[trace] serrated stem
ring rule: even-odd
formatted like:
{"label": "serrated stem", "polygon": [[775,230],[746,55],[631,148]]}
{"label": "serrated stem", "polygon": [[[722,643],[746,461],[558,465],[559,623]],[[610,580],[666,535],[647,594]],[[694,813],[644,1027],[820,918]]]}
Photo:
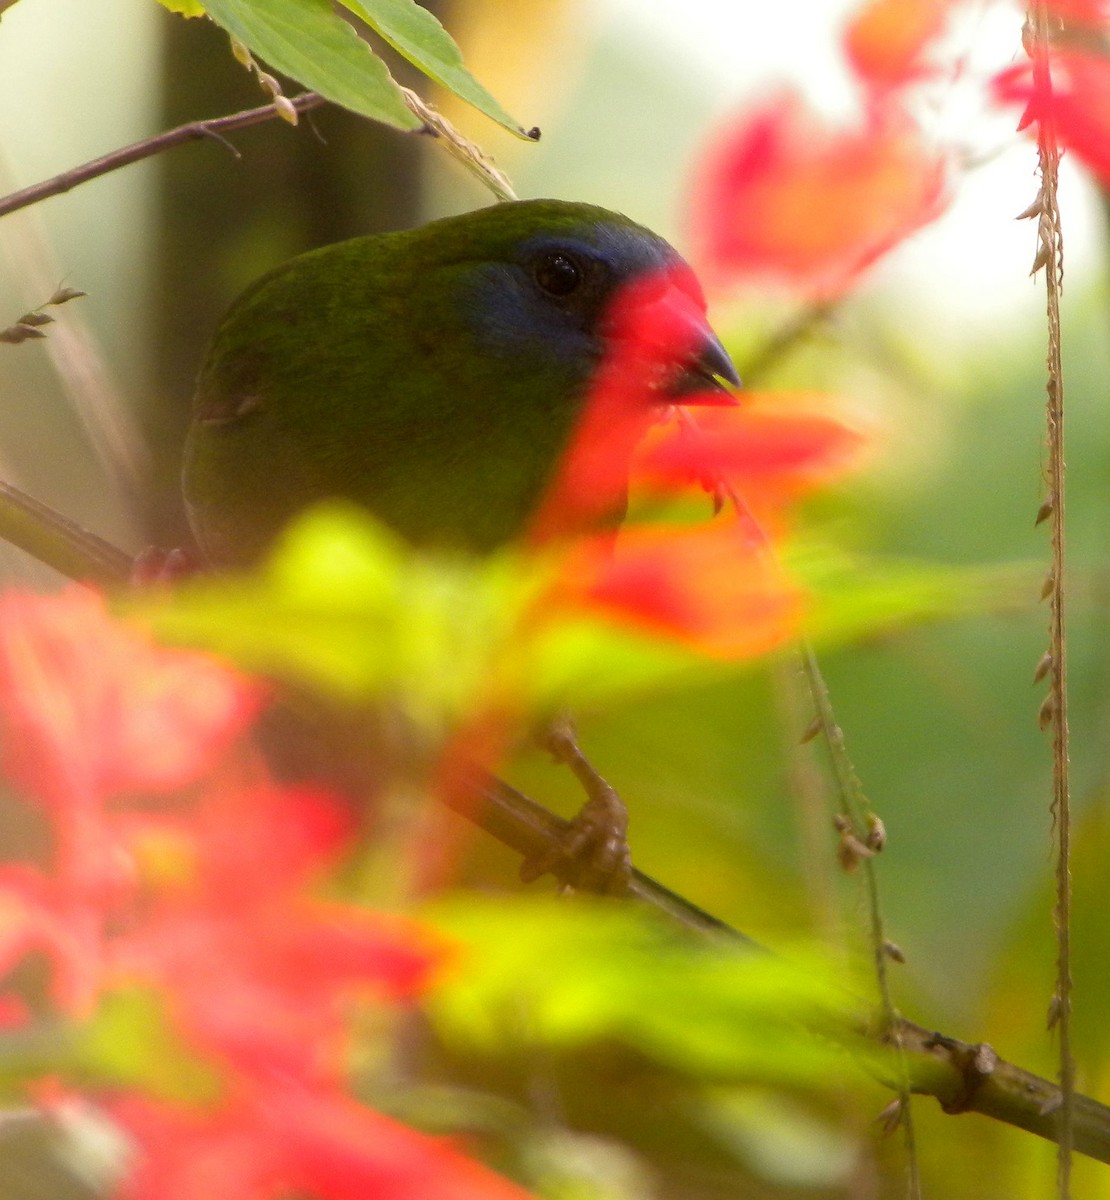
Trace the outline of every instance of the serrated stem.
{"label": "serrated stem", "polygon": [[1041,712],[1049,711],[1053,745],[1053,780],[1051,812],[1057,843],[1055,874],[1056,982],[1052,1005],[1059,1044],[1060,1109],[1058,1115],[1057,1196],[1069,1200],[1075,1097],[1075,1073],[1071,1042],[1072,981],[1070,932],[1071,910],[1071,832],[1065,594],[1064,399],[1060,305],[1063,270],[1063,248],[1058,199],[1058,171],[1060,155],[1051,102],[1050,19],[1046,0],[1036,0],[1028,14],[1034,88],[1049,99],[1038,120],[1038,163],[1041,181],[1037,260],[1045,269],[1047,334],[1046,369],[1046,422],[1048,493],[1053,502],[1050,515],[1052,583],[1049,593],[1049,692]]}

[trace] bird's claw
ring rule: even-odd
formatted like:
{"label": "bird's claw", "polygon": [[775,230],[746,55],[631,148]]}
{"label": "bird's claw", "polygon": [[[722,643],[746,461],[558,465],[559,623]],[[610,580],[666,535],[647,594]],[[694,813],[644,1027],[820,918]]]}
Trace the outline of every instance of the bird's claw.
{"label": "bird's claw", "polygon": [[632,875],[631,857],[627,839],[628,819],[627,809],[615,790],[597,773],[578,747],[573,724],[565,715],[548,726],[543,740],[554,757],[571,768],[587,794],[587,802],[551,847],[525,860],[521,867],[521,878],[528,883],[549,872],[557,874],[562,890],[578,890],[611,895],[626,892]]}
{"label": "bird's claw", "polygon": [[523,861],[520,870],[521,879],[529,883],[550,871],[558,876],[562,891],[584,891],[612,895],[625,893],[631,878],[632,868],[627,836],[627,810],[614,790],[600,780],[602,786],[591,797],[553,845]]}

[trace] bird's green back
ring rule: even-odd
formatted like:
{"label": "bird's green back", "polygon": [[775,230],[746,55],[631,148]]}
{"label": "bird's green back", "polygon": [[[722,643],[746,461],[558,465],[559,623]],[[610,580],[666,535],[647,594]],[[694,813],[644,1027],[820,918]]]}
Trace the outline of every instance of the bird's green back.
{"label": "bird's green back", "polygon": [[[339,495],[363,504],[413,542],[446,544],[484,552],[520,533],[542,495],[581,409],[583,394],[605,348],[601,315],[614,289],[628,277],[682,263],[671,247],[651,232],[607,210],[556,201],[530,201],[500,205],[410,231],[363,237],[303,254],[260,278],[237,300],[218,329],[200,376],[185,468],[185,489],[192,522],[205,554],[215,562],[238,563],[257,558],[288,518],[317,499]],[[549,296],[535,286],[535,265],[567,246],[576,262],[586,263],[591,282],[570,299]]]}

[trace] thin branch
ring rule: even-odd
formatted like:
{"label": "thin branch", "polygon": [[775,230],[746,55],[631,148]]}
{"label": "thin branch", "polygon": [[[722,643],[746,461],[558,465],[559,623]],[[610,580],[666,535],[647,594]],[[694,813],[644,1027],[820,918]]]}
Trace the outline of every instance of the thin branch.
{"label": "thin branch", "polygon": [[0,482],[0,538],[12,543],[36,559],[74,580],[108,586],[126,583],[130,576],[132,560],[129,555],[10,485]]}
{"label": "thin branch", "polygon": [[[123,147],[51,178],[0,198],[0,217],[50,197],[64,193],[83,183],[186,142],[204,139],[220,141],[227,145],[224,134],[276,119],[284,119],[276,104],[270,104],[206,121],[191,122]],[[299,114],[324,104],[324,98],[313,92],[305,92],[289,101]]]}
{"label": "thin branch", "polygon": [[1071,1157],[1075,1111],[1075,1070],[1071,1042],[1072,983],[1071,966],[1071,830],[1065,593],[1065,502],[1064,413],[1060,307],[1063,270],[1063,247],[1057,191],[1060,154],[1051,104],[1050,19],[1045,0],[1035,0],[1029,19],[1034,90],[1050,100],[1038,108],[1038,164],[1041,182],[1038,198],[1028,212],[1038,217],[1037,232],[1038,245],[1033,270],[1044,269],[1047,319],[1046,385],[1047,495],[1037,519],[1050,519],[1051,567],[1047,596],[1049,600],[1049,693],[1041,710],[1041,725],[1052,729],[1053,773],[1051,816],[1056,835],[1055,898],[1054,913],[1057,953],[1055,989],[1050,1008],[1050,1024],[1058,1033],[1061,1101],[1059,1110],[1057,1192],[1060,1200],[1070,1197]]}
{"label": "thin branch", "polygon": [[805,308],[782,326],[740,367],[739,373],[746,387],[752,387],[790,355],[808,336],[821,327],[836,310],[838,301],[824,301]]}
{"label": "thin branch", "polygon": [[840,802],[839,830],[841,862],[848,869],[861,869],[867,903],[873,964],[884,1026],[897,1053],[896,1060],[900,1074],[894,1085],[900,1104],[899,1116],[906,1154],[908,1195],[913,1200],[920,1200],[922,1191],[910,1094],[912,1090],[912,1073],[904,1051],[900,1014],[895,1006],[889,979],[888,942],[885,933],[873,856],[882,848],[884,837],[881,824],[873,813],[846,748],[843,732],[836,720],[827,685],[814,652],[808,641],[800,646],[802,667],[813,699],[817,719],[829,752]]}
{"label": "thin branch", "polygon": [[16,0],[0,0],[0,17],[18,1]]}

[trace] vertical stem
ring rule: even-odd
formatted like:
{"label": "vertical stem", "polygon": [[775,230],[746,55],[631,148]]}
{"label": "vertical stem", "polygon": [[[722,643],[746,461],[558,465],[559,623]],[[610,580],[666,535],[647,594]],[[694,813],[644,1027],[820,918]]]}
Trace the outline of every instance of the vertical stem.
{"label": "vertical stem", "polygon": [[[907,1194],[910,1200],[920,1200],[922,1192],[911,1103],[911,1087],[900,1031],[900,1015],[894,1003],[889,979],[887,947],[875,865],[870,855],[862,854],[857,862],[863,876],[873,963],[885,1034],[898,1052],[896,1058],[899,1070],[897,1086],[907,1165]],[[802,666],[812,694],[818,720],[828,748],[839,797],[841,814],[861,846],[872,839],[869,826],[874,824],[874,818],[859,778],[848,754],[842,730],[836,720],[826,683],[811,645],[804,640],[800,647]]]}
{"label": "vertical stem", "polygon": [[1051,666],[1049,696],[1042,710],[1042,721],[1052,721],[1053,781],[1051,813],[1057,841],[1054,918],[1057,944],[1057,976],[1050,1016],[1059,1036],[1059,1077],[1062,1101],[1059,1114],[1057,1192],[1061,1200],[1070,1197],[1075,1082],[1071,1043],[1072,986],[1070,932],[1071,906],[1071,832],[1065,600],[1065,511],[1064,396],[1062,368],[1060,302],[1063,268],[1063,247],[1057,196],[1059,152],[1052,110],[1049,19],[1045,0],[1037,0],[1030,13],[1034,92],[1041,99],[1038,108],[1038,152],[1041,181],[1036,264],[1045,270],[1047,330],[1046,378],[1047,496],[1043,509],[1051,520],[1051,553],[1049,643]]}

